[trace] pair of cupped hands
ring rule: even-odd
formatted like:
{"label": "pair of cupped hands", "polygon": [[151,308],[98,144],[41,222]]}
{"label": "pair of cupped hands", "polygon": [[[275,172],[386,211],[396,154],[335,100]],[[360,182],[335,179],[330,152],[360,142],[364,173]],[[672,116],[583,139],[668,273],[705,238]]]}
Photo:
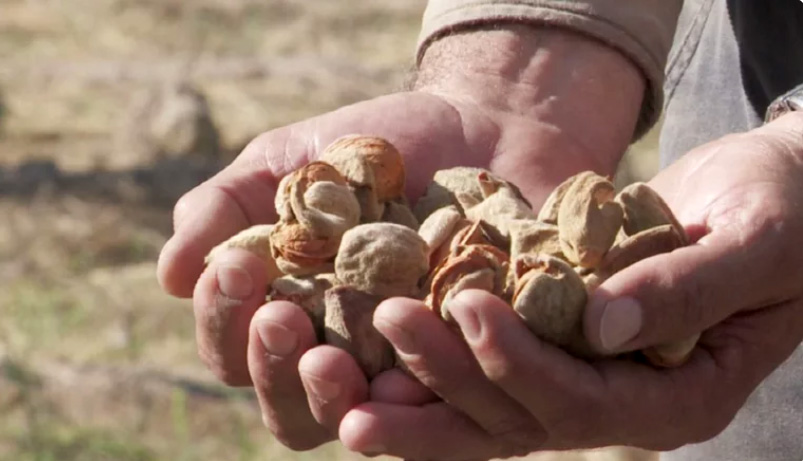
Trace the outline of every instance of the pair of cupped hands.
{"label": "pair of cupped hands", "polygon": [[219,379],[230,385],[255,387],[265,424],[281,442],[294,450],[307,450],[336,439],[349,449],[366,454],[385,454],[416,460],[467,460],[499,458],[546,450],[628,445],[661,451],[710,438],[726,427],[754,388],[789,356],[803,336],[803,116],[792,113],[751,132],[732,135],[693,150],[648,183],[664,197],[692,238],[693,245],[639,262],[608,279],[590,299],[584,321],[586,338],[601,352],[613,354],[703,334],[689,361],[676,369],[659,369],[640,363],[613,359],[584,362],[536,338],[502,300],[481,291],[464,291],[449,305],[465,341],[419,300],[397,298],[382,302],[374,316],[374,326],[390,341],[410,371],[389,370],[369,382],[346,351],[317,343],[311,322],[300,307],[284,301],[265,303],[266,273],[259,257],[233,248],[204,267],[204,256],[217,244],[250,225],[275,222],[273,199],[279,178],[315,158],[332,140],[352,132],[388,138],[405,155],[410,200],[420,196],[436,170],[461,165],[486,167],[519,186],[537,210],[554,187],[575,172],[600,166],[579,161],[586,146],[573,142],[560,127],[431,93],[414,91],[377,98],[259,136],[228,168],[184,196],[174,208],[175,233],[164,248],[159,261],[159,280],[168,293],[193,300],[200,357]]}

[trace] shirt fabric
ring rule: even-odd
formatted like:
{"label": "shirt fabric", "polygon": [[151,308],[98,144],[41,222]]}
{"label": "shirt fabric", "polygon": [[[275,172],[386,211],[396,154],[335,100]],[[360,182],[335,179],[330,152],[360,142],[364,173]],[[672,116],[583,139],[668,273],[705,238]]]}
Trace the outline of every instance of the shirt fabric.
{"label": "shirt fabric", "polygon": [[[600,40],[618,49],[641,69],[649,85],[637,134],[642,133],[657,120],[662,105],[665,117],[660,140],[661,164],[666,166],[693,148],[727,134],[746,131],[760,125],[767,107],[774,98],[803,82],[803,3],[797,0],[641,0],[633,1],[611,0],[429,0],[419,43],[419,60],[431,42],[444,34],[476,24],[511,21],[569,28]],[[803,461],[803,342],[789,359],[757,388],[728,427],[712,440],[662,454],[661,461]]]}
{"label": "shirt fabric", "polygon": [[419,61],[432,41],[445,34],[483,23],[515,22],[538,24],[569,28],[604,42],[616,48],[636,63],[646,77],[647,83],[647,92],[636,131],[636,137],[642,135],[657,121],[663,102],[662,88],[664,67],[683,0],[641,0],[625,2],[620,0],[591,0],[577,1],[555,0],[430,0],[426,9],[419,41],[417,57]]}

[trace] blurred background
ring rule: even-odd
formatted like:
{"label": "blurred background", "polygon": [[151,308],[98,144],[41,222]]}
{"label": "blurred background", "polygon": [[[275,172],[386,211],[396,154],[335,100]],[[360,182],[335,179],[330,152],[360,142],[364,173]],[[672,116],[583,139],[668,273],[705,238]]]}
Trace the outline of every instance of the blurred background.
{"label": "blurred background", "polygon": [[[293,453],[276,443],[264,429],[251,391],[230,389],[215,382],[196,356],[190,303],[165,296],[154,279],[158,251],[171,233],[171,208],[180,195],[224,166],[258,133],[350,103],[400,89],[411,67],[413,51],[425,0],[390,2],[377,0],[319,1],[243,0],[1,0],[0,5],[0,460],[344,460],[361,458],[331,444],[309,453]],[[656,166],[653,134],[635,148],[619,177],[620,184],[651,175]],[[643,455],[610,450],[531,459],[606,460],[644,459]]]}

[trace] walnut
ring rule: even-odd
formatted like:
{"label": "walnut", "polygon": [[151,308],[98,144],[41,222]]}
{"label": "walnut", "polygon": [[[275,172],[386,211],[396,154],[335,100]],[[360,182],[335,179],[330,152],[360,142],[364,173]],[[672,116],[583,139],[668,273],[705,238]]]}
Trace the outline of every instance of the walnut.
{"label": "walnut", "polygon": [[576,177],[572,177],[562,183],[552,191],[543,205],[537,216],[537,220],[541,222],[557,225],[558,221],[558,214],[560,205],[567,191],[574,181]]}
{"label": "walnut", "polygon": [[336,285],[337,281],[334,274],[320,274],[309,277],[301,277],[285,276],[273,280],[267,297],[270,302],[280,300],[289,301],[302,307],[309,316],[320,342],[324,341],[324,326],[325,310],[324,295],[326,291]]}
{"label": "walnut", "polygon": [[413,213],[407,201],[403,197],[385,202],[384,210],[381,219],[382,222],[387,222],[399,224],[414,230],[416,230],[420,227],[417,219]]}
{"label": "walnut", "polygon": [[469,225],[468,221],[464,219],[457,207],[453,205],[449,205],[435,211],[424,220],[418,230],[419,234],[426,243],[428,247],[429,256],[451,238],[459,228]]}
{"label": "walnut", "polygon": [[478,175],[477,179],[483,198],[481,202],[465,210],[466,216],[470,220],[487,222],[492,230],[493,239],[498,242],[500,246],[508,246],[510,241],[510,226],[513,221],[524,219],[535,219],[536,215],[532,210],[529,203],[525,200],[518,189],[510,183],[499,179],[487,173],[483,172]]}
{"label": "walnut", "polygon": [[419,283],[428,271],[426,242],[413,230],[401,225],[389,223],[373,223],[359,225],[344,234],[335,261],[335,274],[344,284],[370,294],[387,297],[402,296],[418,298],[421,296]]}
{"label": "walnut", "polygon": [[559,233],[557,225],[535,220],[515,220],[509,224],[511,239],[511,258],[516,259],[519,255],[528,254],[547,254],[562,259],[566,259],[562,252],[559,237]]}
{"label": "walnut", "polygon": [[[611,251],[615,257],[611,257],[607,272],[611,275],[617,271],[638,260],[662,253],[667,253],[689,244],[690,239],[664,200],[652,189],[644,183],[636,183],[624,188],[614,199],[620,204],[624,212],[624,221],[615,246]],[[682,365],[689,357],[699,338],[699,334],[691,337],[646,349],[642,352],[649,361],[657,366],[670,367]],[[614,265],[614,259],[619,267],[609,267]]]}
{"label": "walnut", "polygon": [[374,327],[372,322],[374,310],[385,297],[367,293],[356,289],[350,286],[337,286],[326,290],[325,297],[326,312],[325,319],[325,339],[328,344],[344,349],[352,355],[368,378],[372,378],[381,372],[392,368],[395,363],[395,356],[391,345]]}
{"label": "walnut", "polygon": [[624,214],[622,226],[622,238],[635,235],[642,231],[670,224],[678,236],[682,239],[681,246],[688,245],[689,240],[684,230],[664,200],[651,188],[643,183],[635,183],[626,187],[616,195],[615,201],[620,204]]}
{"label": "walnut", "polygon": [[321,155],[321,160],[331,164],[342,173],[358,200],[362,211],[360,223],[374,222],[381,219],[385,209],[385,203],[402,198],[404,193],[405,179],[405,170],[402,156],[392,144],[381,138],[357,135],[349,135],[338,139],[328,146]]}
{"label": "walnut", "polygon": [[414,212],[419,221],[423,222],[432,213],[441,208],[454,205],[462,215],[466,207],[473,206],[481,202],[484,198],[477,179],[478,175],[489,172],[481,168],[467,167],[457,167],[448,169],[437,171],[434,176],[424,195],[419,199],[414,208]]}
{"label": "walnut", "polygon": [[564,254],[571,263],[584,267],[596,267],[613,243],[623,220],[623,210],[614,200],[614,186],[610,181],[592,172],[583,172],[569,179],[569,184],[558,206],[558,224],[560,242]]}
{"label": "walnut", "polygon": [[516,280],[513,302],[513,307],[531,331],[541,339],[561,347],[578,357],[590,357],[594,355],[590,347],[585,340],[582,325],[587,296],[583,281],[570,265],[560,259],[547,255],[539,255],[525,254],[516,259],[513,268]]}
{"label": "walnut", "polygon": [[[280,220],[273,226],[254,226],[211,251],[208,261],[225,248],[246,248],[265,260],[271,284],[269,300],[285,299],[301,306],[309,314],[320,341],[340,347],[352,354],[369,378],[395,365],[393,350],[371,323],[376,306],[385,299],[400,296],[421,299],[458,331],[448,306],[458,293],[467,289],[482,289],[506,301],[536,336],[581,358],[592,359],[598,357],[584,338],[582,323],[587,300],[605,279],[641,260],[688,245],[690,240],[664,201],[645,184],[634,184],[616,195],[611,181],[592,172],[579,173],[557,186],[537,215],[514,185],[480,168],[459,167],[436,172],[434,180],[412,212],[404,196],[405,171],[401,155],[388,141],[368,136],[347,136],[336,141],[323,152],[320,161],[310,163],[282,179],[274,201]],[[655,366],[677,366],[687,359],[698,340],[696,336],[640,351]]]}
{"label": "walnut", "polygon": [[343,233],[358,224],[360,211],[355,197],[345,184],[345,180],[335,168],[323,162],[313,162],[293,173],[290,178],[281,182],[282,189],[277,196],[277,211],[281,217],[271,233],[272,253],[279,267],[283,272],[294,275],[306,275],[331,271],[333,262]]}
{"label": "walnut", "polygon": [[448,305],[452,298],[465,289],[481,289],[499,296],[504,296],[508,263],[508,255],[494,246],[479,244],[470,244],[465,246],[461,246],[451,255],[442,262],[434,271],[430,294],[426,300],[429,307],[447,321],[453,321],[448,309]]}
{"label": "walnut", "polygon": [[430,275],[425,285],[426,289],[431,286],[433,276],[435,271],[447,257],[456,255],[461,248],[468,245],[492,245],[492,239],[488,234],[490,227],[487,223],[480,221],[474,223],[461,217],[454,206],[450,206],[437,211],[428,218],[428,226],[421,235],[428,241],[429,250],[428,255],[429,259]]}

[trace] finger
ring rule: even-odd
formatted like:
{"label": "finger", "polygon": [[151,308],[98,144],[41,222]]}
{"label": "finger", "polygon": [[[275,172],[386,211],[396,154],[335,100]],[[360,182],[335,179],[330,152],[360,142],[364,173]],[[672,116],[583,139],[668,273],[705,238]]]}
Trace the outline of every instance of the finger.
{"label": "finger", "polygon": [[174,212],[174,234],[161,250],[157,272],[159,281],[165,291],[175,296],[186,297],[192,294],[193,287],[202,271],[204,258],[213,247],[240,231],[252,225],[268,223],[275,220],[275,211],[272,205],[278,177],[284,173],[279,166],[268,164],[265,159],[274,152],[281,152],[287,136],[284,130],[278,130],[259,137],[246,148],[236,162],[206,182],[187,193],[177,203]]}
{"label": "finger", "polygon": [[278,301],[269,303],[261,307],[251,322],[249,334],[248,360],[249,368],[262,413],[264,423],[279,441],[293,450],[307,450],[333,439],[333,435],[316,421],[309,408],[307,396],[299,374],[299,360],[305,352],[316,346],[316,338],[311,321],[300,307],[288,302]]}
{"label": "finger", "polygon": [[438,396],[428,388],[405,372],[397,368],[382,373],[374,377],[370,384],[370,400],[376,402],[415,406],[420,406],[429,403],[435,402],[439,400]]}
{"label": "finger", "polygon": [[508,445],[519,447],[518,454],[525,454],[537,447],[543,441],[544,433],[539,423],[518,404],[486,378],[465,344],[443,320],[419,301],[403,298],[397,298],[383,302],[374,313],[374,325],[393,345],[398,355],[413,375],[447,402],[453,405],[483,428],[487,433]]}
{"label": "finger", "polygon": [[529,413],[536,416],[550,436],[546,443],[551,449],[567,448],[555,444],[562,440],[580,441],[584,444],[593,444],[595,435],[601,426],[598,417],[602,414],[599,410],[604,399],[604,384],[591,366],[561,350],[537,339],[524,324],[507,303],[489,293],[479,290],[465,290],[452,299],[449,309],[459,325],[468,344],[481,367],[485,376],[507,395],[524,407]]}
{"label": "finger", "polygon": [[251,384],[246,357],[249,325],[254,314],[265,301],[266,291],[266,271],[264,261],[246,250],[234,249],[222,253],[205,270],[198,282],[193,300],[197,344],[199,355],[208,368],[222,381],[233,386],[246,386]]}
{"label": "finger", "polygon": [[789,257],[779,253],[779,237],[772,235],[774,226],[770,224],[747,238],[736,234],[739,224],[734,222],[731,228],[716,230],[693,245],[643,260],[612,276],[595,291],[585,315],[585,330],[588,340],[601,352],[616,352],[634,350],[680,340],[696,335],[738,311],[782,301],[778,296],[789,288],[790,297],[794,289],[778,273],[778,268]]}
{"label": "finger", "polygon": [[[773,366],[754,366],[763,353],[755,348],[756,340],[747,336],[785,329],[784,338],[797,338],[803,322],[787,322],[783,329],[778,318],[738,321],[743,316],[769,315],[770,308],[732,317],[702,336],[701,345],[684,366],[669,370],[660,370],[625,360],[600,360],[590,364],[573,358],[558,349],[539,341],[525,329],[504,302],[482,291],[467,290],[453,299],[450,309],[487,376],[539,418],[549,433],[549,439],[543,448],[560,449],[629,444],[656,450],[670,450],[684,444],[704,441],[714,436],[728,424],[754,387]],[[794,339],[785,342],[787,355],[794,347]],[[787,317],[793,310],[787,309]]]}
{"label": "finger", "polygon": [[368,397],[368,384],[364,375],[352,356],[343,350],[332,346],[320,346],[309,350],[301,358],[299,364],[299,372],[308,397],[309,407],[316,421],[328,429],[330,433],[336,434],[342,419],[349,410],[366,401]]}
{"label": "finger", "polygon": [[659,370],[621,360],[601,362],[596,365],[606,384],[611,407],[617,410],[608,412],[608,419],[603,427],[618,428],[619,439],[609,438],[608,444],[628,443],[657,451],[668,451],[686,444],[705,441],[720,433],[733,419],[755,387],[785,360],[800,343],[800,336],[803,331],[803,317],[799,315],[802,303],[790,302],[734,315],[703,334],[689,361],[680,368]]}
{"label": "finger", "polygon": [[509,457],[510,455],[500,444],[462,413],[445,403],[435,403],[417,407],[371,402],[357,407],[349,412],[342,421],[339,432],[340,441],[350,450],[368,454],[385,454],[406,459],[419,460],[436,459],[442,461],[458,461]]}

